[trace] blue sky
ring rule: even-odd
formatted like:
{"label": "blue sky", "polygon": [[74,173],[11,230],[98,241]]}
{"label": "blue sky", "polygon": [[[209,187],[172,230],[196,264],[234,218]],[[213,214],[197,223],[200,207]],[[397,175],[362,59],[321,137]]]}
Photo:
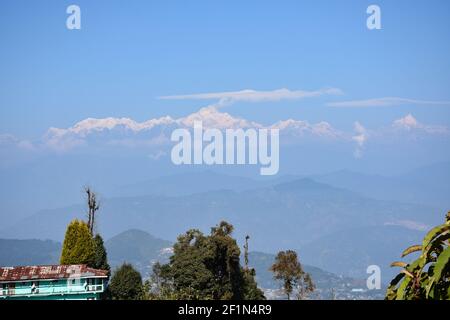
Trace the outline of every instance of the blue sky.
{"label": "blue sky", "polygon": [[[449,107],[409,105],[385,108],[332,108],[324,106],[325,102],[386,97],[398,97],[423,100],[450,101],[450,42],[449,1],[375,1],[382,9],[382,30],[369,31],[366,27],[366,9],[373,1],[240,1],[129,1],[126,5],[121,1],[1,1],[0,33],[3,48],[0,52],[0,131],[29,139],[42,135],[50,126],[67,127],[87,117],[125,116],[140,121],[168,114],[177,117],[192,113],[207,102],[194,101],[163,101],[156,98],[163,95],[232,91],[245,89],[272,90],[281,88],[311,90],[327,87],[340,88],[345,96],[261,104],[237,103],[227,109],[229,113],[265,123],[271,123],[282,118],[306,119],[313,122],[326,120],[338,127],[352,127],[354,120],[362,121],[368,126],[381,126],[409,113],[424,122],[449,125]],[[82,14],[82,30],[69,31],[65,27],[66,7],[73,3],[80,5]]]}
{"label": "blue sky", "polygon": [[[280,174],[311,174],[346,169],[368,173],[396,175],[421,166],[450,160],[450,2],[446,0],[414,1],[317,0],[313,1],[99,1],[37,1],[0,1],[0,212],[16,211],[17,217],[32,213],[37,208],[65,205],[79,201],[84,184],[94,185],[101,193],[111,188],[153,177],[192,169],[176,167],[170,160],[168,145],[151,144],[180,121],[187,124],[191,114],[199,114],[199,109],[217,103],[221,96],[247,89],[255,90],[258,102],[238,98],[219,111],[211,107],[201,110],[219,124],[225,119],[238,122],[242,119],[267,126],[292,118],[294,125],[280,135]],[[367,30],[367,7],[374,3],[381,7],[382,30]],[[68,30],[66,9],[72,3],[81,7],[81,30]],[[239,175],[253,175],[260,167],[212,168]],[[177,121],[148,130],[143,121],[151,119],[157,121],[166,114]],[[193,99],[193,94],[216,93],[214,99]],[[162,99],[158,97],[188,95],[190,99]],[[278,93],[284,88],[281,99],[260,99]],[[327,88],[339,89],[343,94],[329,94]],[[329,104],[341,103],[358,107],[334,107]],[[288,97],[305,95],[315,97],[292,99]],[[98,118],[98,121],[79,122],[88,118]],[[192,168],[207,171],[210,167]]]}

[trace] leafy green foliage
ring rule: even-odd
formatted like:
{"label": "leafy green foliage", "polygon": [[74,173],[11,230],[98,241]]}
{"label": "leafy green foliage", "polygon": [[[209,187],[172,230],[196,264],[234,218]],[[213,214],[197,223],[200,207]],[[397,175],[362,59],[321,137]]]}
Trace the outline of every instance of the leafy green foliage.
{"label": "leafy green foliage", "polygon": [[257,284],[255,280],[256,273],[255,269],[251,268],[251,269],[246,268],[244,269],[243,278],[243,295],[244,299],[249,300],[261,300],[265,299],[263,292],[259,289]]}
{"label": "leafy green foliage", "polygon": [[304,272],[302,276],[302,278],[297,285],[297,293],[296,295],[298,300],[303,300],[308,298],[311,293],[315,291],[316,288],[311,276],[309,273]]}
{"label": "leafy green foliage", "polygon": [[109,289],[110,294],[112,299],[117,300],[139,300],[143,298],[143,289],[142,278],[139,272],[135,270],[131,264],[124,264],[117,269],[115,271],[110,282]]}
{"label": "leafy green foliage", "polygon": [[152,291],[152,297],[158,296],[162,299],[206,300],[211,299],[220,300],[237,299],[265,299],[262,291],[258,289],[254,277],[254,271],[244,270],[240,264],[240,250],[235,240],[231,237],[233,226],[223,221],[217,226],[212,228],[210,235],[206,236],[198,230],[190,230],[179,236],[174,246],[174,252],[168,264],[155,266],[152,283],[147,285]]}
{"label": "leafy green foliage", "polygon": [[107,256],[107,251],[106,251],[102,237],[98,234],[94,237],[94,247],[95,247],[93,259],[91,266],[92,267],[96,269],[106,270],[110,271],[110,267],[108,263]]}
{"label": "leafy green foliage", "polygon": [[420,251],[421,253],[417,259],[408,264],[401,262],[395,262],[390,265],[404,267],[400,272],[391,282],[386,294],[386,299],[391,300],[406,300],[429,299],[448,300],[450,297],[450,211],[446,217],[445,223],[434,228],[426,234],[421,245],[415,245],[408,248],[403,252],[402,257],[409,255],[410,253]]}
{"label": "leafy green foliage", "polygon": [[86,264],[91,266],[94,260],[95,248],[95,244],[91,234],[88,226],[85,222],[78,220],[73,220],[68,226],[66,231],[65,238],[63,244],[62,251],[60,259],[60,264],[64,265],[75,264]]}
{"label": "leafy green foliage", "polygon": [[275,259],[275,263],[271,266],[270,270],[274,273],[274,278],[283,282],[283,289],[289,300],[295,288],[297,290],[297,299],[303,299],[307,297],[309,293],[313,292],[315,289],[311,276],[304,271],[298,259],[296,251],[289,250],[285,251],[282,251],[278,253]]}
{"label": "leafy green foliage", "polygon": [[153,272],[149,280],[146,281],[144,285],[144,299],[149,300],[175,300],[176,298],[173,288],[171,280],[165,276],[170,272],[170,267],[168,264],[162,265],[159,261],[153,265]]}

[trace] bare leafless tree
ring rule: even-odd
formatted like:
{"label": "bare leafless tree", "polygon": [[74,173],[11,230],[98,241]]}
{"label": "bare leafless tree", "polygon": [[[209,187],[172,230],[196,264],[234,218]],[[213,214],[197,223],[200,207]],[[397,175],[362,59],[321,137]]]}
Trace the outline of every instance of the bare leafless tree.
{"label": "bare leafless tree", "polygon": [[248,241],[250,237],[248,235],[245,237],[244,254],[245,270],[248,270],[248,265],[249,261],[248,256],[248,251],[249,247],[248,245]]}
{"label": "bare leafless tree", "polygon": [[91,233],[92,235],[94,230],[95,215],[96,211],[98,211],[99,207],[99,203],[97,201],[96,194],[89,188],[91,187],[87,187],[86,186],[85,191],[87,195],[88,207],[88,226]]}

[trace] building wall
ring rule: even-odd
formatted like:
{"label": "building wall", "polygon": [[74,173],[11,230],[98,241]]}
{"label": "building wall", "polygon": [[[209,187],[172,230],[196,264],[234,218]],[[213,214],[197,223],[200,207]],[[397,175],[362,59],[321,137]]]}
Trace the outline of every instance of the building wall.
{"label": "building wall", "polygon": [[[47,300],[60,299],[97,299],[104,290],[106,283],[105,279],[99,278],[72,278],[74,279],[49,280],[37,280],[31,281],[15,282],[15,286],[14,290],[8,283],[8,289],[3,289],[0,293],[0,299],[4,298],[9,299],[43,299]],[[34,293],[32,291],[32,283],[36,284]]]}
{"label": "building wall", "polygon": [[5,298],[8,300],[98,300],[102,297],[100,293],[81,293],[79,294],[55,294],[46,296],[44,295],[19,296],[9,296]]}

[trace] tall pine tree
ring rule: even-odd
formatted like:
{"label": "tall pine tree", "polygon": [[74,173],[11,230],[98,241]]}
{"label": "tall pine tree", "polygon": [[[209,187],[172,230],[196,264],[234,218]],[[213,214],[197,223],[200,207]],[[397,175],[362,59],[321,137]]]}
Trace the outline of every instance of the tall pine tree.
{"label": "tall pine tree", "polygon": [[110,271],[110,267],[107,260],[107,254],[106,250],[104,246],[104,242],[102,238],[98,233],[94,238],[94,243],[95,249],[94,254],[93,261],[91,266],[96,269],[107,270],[108,272]]}
{"label": "tall pine tree", "polygon": [[66,232],[60,259],[60,265],[79,264],[86,264],[90,266],[93,264],[95,252],[95,244],[88,226],[85,222],[75,219],[68,226]]}

